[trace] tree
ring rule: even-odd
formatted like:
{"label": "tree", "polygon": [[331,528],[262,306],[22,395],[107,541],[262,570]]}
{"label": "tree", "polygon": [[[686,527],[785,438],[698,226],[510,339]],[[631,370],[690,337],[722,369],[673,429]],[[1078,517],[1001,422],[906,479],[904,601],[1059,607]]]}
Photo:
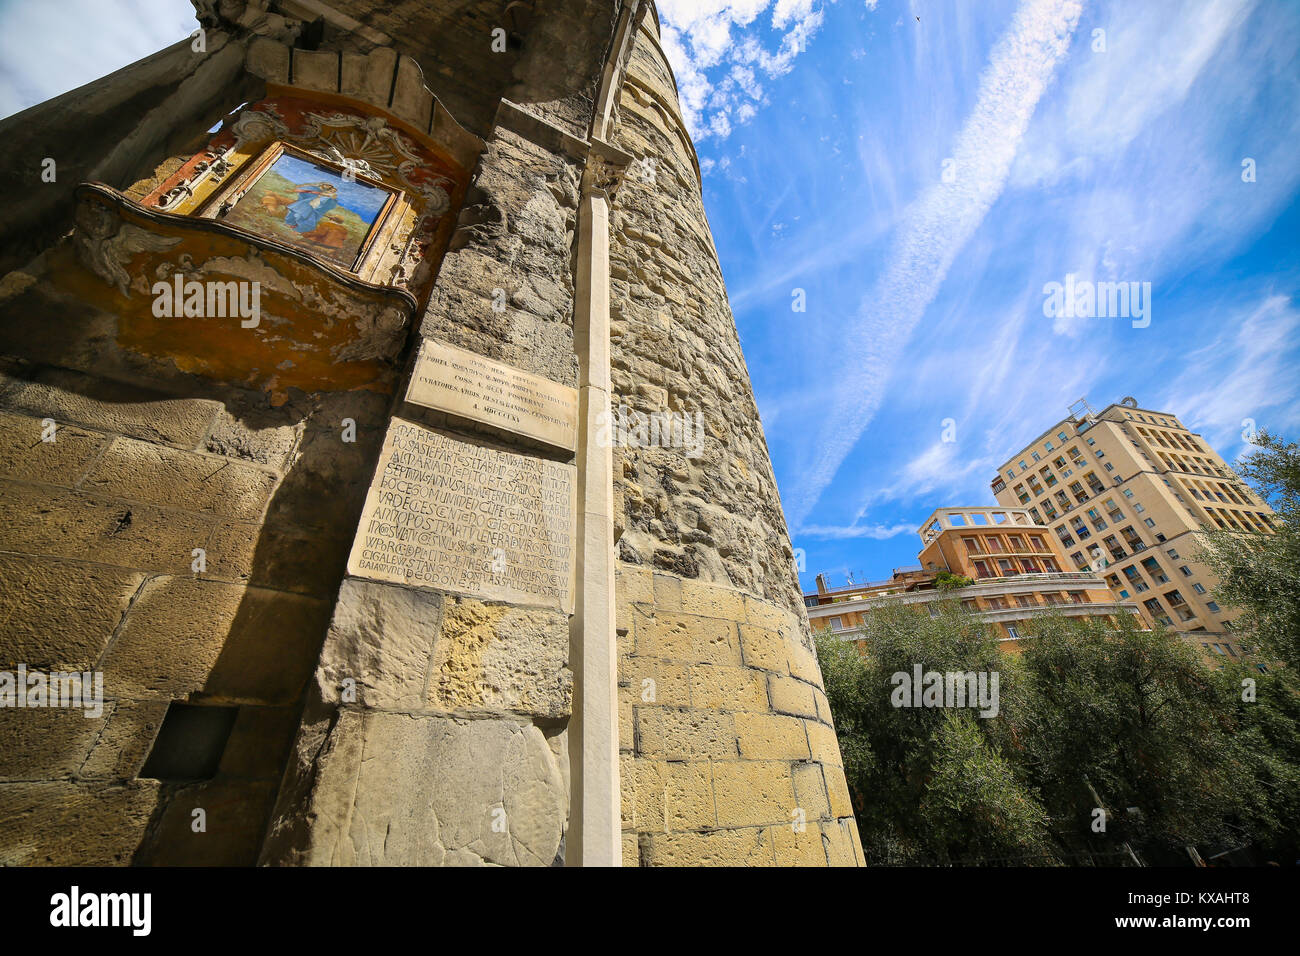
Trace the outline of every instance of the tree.
{"label": "tree", "polygon": [[1300,668],[1300,447],[1261,430],[1255,441],[1260,450],[1237,465],[1238,473],[1273,505],[1278,519],[1273,533],[1206,530],[1198,557],[1221,579],[1213,591],[1217,601],[1243,611],[1233,626],[1247,635],[1263,654],[1286,663],[1292,669]]}
{"label": "tree", "polygon": [[[857,812],[858,826],[868,858],[875,862],[937,864],[1013,859],[1054,860],[1046,814],[1001,746],[1006,734],[998,731],[1015,696],[1014,661],[1002,655],[986,625],[951,601],[937,606],[937,617],[899,603],[867,613],[865,651],[824,631],[818,638],[818,653]],[[897,674],[914,675],[917,664],[926,671],[998,675],[998,715],[980,718],[978,708],[896,706]]]}
{"label": "tree", "polygon": [[1122,841],[1139,843],[1158,853],[1176,853],[1186,844],[1220,843],[1241,835],[1234,823],[1243,776],[1231,738],[1232,712],[1219,683],[1189,643],[1164,629],[1142,630],[1130,615],[1113,627],[1101,619],[1046,618],[1036,625],[1034,638],[1022,643],[1028,700],[1022,729],[1023,759],[1030,779],[1050,811],[1059,837],[1070,844],[1103,840],[1094,827],[1098,809],[1106,812],[1105,840],[1116,850]]}

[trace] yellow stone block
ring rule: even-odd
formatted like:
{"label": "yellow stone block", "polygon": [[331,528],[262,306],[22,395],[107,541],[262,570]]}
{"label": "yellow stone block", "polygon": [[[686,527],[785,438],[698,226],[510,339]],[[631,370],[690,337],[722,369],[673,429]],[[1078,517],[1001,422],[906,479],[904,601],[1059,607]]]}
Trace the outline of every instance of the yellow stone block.
{"label": "yellow stone block", "polygon": [[822,678],[815,654],[807,649],[798,640],[792,639],[789,643],[789,671],[791,675],[802,680],[819,687],[823,686]]}
{"label": "yellow stone block", "polygon": [[686,579],[681,581],[680,589],[682,610],[687,613],[736,621],[746,621],[746,595],[741,592],[695,580]]}
{"label": "yellow stone block", "polygon": [[860,865],[858,855],[859,851],[854,844],[856,833],[850,828],[851,820],[844,821],[824,822],[821,825],[826,855],[829,865],[835,867],[855,867]]}
{"label": "yellow stone block", "polygon": [[643,756],[683,760],[704,757],[736,757],[735,730],[732,715],[715,711],[679,710],[664,708],[638,708],[636,713],[637,753]]}
{"label": "yellow stone block", "polygon": [[743,662],[750,667],[756,667],[784,674],[788,673],[788,660],[784,637],[778,631],[750,624],[740,624],[739,630]]}
{"label": "yellow stone block", "polygon": [[774,674],[769,677],[769,682],[772,710],[778,713],[813,718],[817,718],[817,707],[814,695],[814,688],[810,685],[791,678]]}
{"label": "yellow stone block", "polygon": [[845,774],[842,768],[829,764],[822,767],[830,803],[830,815],[836,818],[852,817],[854,811]]}
{"label": "yellow stone block", "polygon": [[14,479],[73,486],[107,440],[107,436],[57,422],[50,443],[42,438],[48,433],[43,419],[0,412],[0,475]]}
{"label": "yellow stone block", "polygon": [[788,825],[773,828],[774,846],[778,866],[812,866],[823,867],[828,865],[820,828],[815,821],[800,828]]}
{"label": "yellow stone block", "polygon": [[800,763],[794,765],[794,782],[797,806],[805,811],[806,820],[813,821],[833,816],[821,765],[816,763]]}
{"label": "yellow stone block", "polygon": [[723,828],[756,825],[788,826],[793,822],[796,803],[790,766],[788,762],[745,760],[741,761],[716,761],[713,765],[715,803],[718,825]]}
{"label": "yellow stone block", "polygon": [[711,767],[708,761],[670,762],[622,757],[620,761],[621,768],[622,826],[640,832],[660,833],[713,827],[716,822],[713,796]]}
{"label": "yellow stone block", "polygon": [[633,656],[625,659],[620,666],[620,707],[624,702],[633,707],[671,706],[684,708],[692,706],[690,669],[686,665],[670,663],[659,659]]}
{"label": "yellow stone block", "polygon": [[695,708],[731,711],[753,711],[766,713],[770,707],[764,674],[748,668],[706,664],[693,666],[690,670],[691,703]]}
{"label": "yellow stone block", "polygon": [[810,752],[803,721],[792,717],[768,714],[737,713],[734,717],[740,756],[746,759],[768,759],[787,760],[808,759]]}
{"label": "yellow stone block", "polygon": [[653,616],[638,612],[635,617],[635,653],[639,656],[647,656],[685,663],[740,664],[740,653],[735,631],[736,625],[725,621],[670,612],[657,611]]}
{"label": "yellow stone block", "polygon": [[653,866],[774,866],[774,856],[770,832],[765,828],[750,828],[738,830],[724,830],[707,833],[683,833],[652,836],[650,840],[649,864]]}
{"label": "yellow stone block", "polygon": [[663,611],[677,611],[682,609],[681,584],[681,579],[674,576],[658,573],[654,573],[653,578],[653,602],[656,609]]}
{"label": "yellow stone block", "polygon": [[806,721],[808,740],[811,751],[812,759],[836,766],[842,767],[843,763],[835,733],[832,727],[813,721]]}

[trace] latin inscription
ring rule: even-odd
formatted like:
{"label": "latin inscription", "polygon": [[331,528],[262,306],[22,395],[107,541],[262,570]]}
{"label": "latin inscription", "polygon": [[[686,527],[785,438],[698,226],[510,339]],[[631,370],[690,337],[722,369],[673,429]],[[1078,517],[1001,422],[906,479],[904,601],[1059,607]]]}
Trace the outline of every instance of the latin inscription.
{"label": "latin inscription", "polygon": [[542,605],[573,612],[576,487],[574,466],[464,443],[395,417],[390,426],[348,563],[348,572],[357,576],[449,591],[520,604]]}

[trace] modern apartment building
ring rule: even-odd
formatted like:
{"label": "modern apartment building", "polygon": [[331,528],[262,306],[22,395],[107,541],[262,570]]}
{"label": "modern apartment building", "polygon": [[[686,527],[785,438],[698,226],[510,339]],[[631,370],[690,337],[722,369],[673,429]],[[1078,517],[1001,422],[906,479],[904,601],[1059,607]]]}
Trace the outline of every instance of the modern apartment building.
{"label": "modern apartment building", "polygon": [[1270,507],[1244,484],[1221,457],[1170,413],[1142,408],[1130,397],[1096,412],[1083,399],[1071,406],[1069,416],[1052,426],[1001,465],[991,490],[1001,505],[1023,507],[1036,525],[1046,526],[1067,557],[1070,569],[1097,572],[1120,600],[1137,602],[1146,621],[1165,625],[1200,643],[1207,657],[1240,655],[1243,649],[1230,634],[1233,614],[1212,599],[1216,576],[1194,558],[1200,528],[1266,532],[1274,529],[1275,517]]}
{"label": "modern apartment building", "polygon": [[[1114,618],[1122,614],[1138,614],[1136,602],[1116,599],[1101,574],[1088,569],[1066,570],[1064,553],[1052,531],[1023,508],[941,508],[932,513],[918,530],[922,543],[918,566],[896,570],[889,581],[830,589],[823,574],[817,576],[817,592],[804,595],[813,628],[827,627],[850,638],[863,627],[863,613],[889,602],[935,605],[942,599],[955,598],[996,628],[1005,650],[1018,650],[1020,641],[1032,637],[1035,620],[1047,614]],[[936,579],[942,571],[972,579],[974,583],[951,592],[936,588]]]}

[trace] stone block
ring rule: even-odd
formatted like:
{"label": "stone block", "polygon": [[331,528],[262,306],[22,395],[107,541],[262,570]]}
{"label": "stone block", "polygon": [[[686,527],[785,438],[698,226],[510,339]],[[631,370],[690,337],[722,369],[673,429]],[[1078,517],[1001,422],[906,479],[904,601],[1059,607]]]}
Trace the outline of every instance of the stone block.
{"label": "stone block", "polygon": [[635,617],[635,653],[639,656],[648,656],[686,663],[706,663],[726,665],[740,665],[740,655],[734,624],[726,621],[657,610],[652,616],[638,611]]}
{"label": "stone block", "polygon": [[713,709],[732,712],[743,711],[768,712],[768,694],[764,674],[749,668],[702,664],[691,667],[691,705],[699,709]]}
{"label": "stone block", "polygon": [[567,717],[572,711],[573,675],[568,666],[569,632],[568,617],[557,611],[487,604],[470,598],[448,598],[445,603],[440,635],[434,649],[427,699],[430,708],[444,710],[506,712],[553,718]]}
{"label": "stone block", "polygon": [[843,763],[834,729],[826,725],[811,721],[805,722],[812,759],[841,768]]}
{"label": "stone block", "polygon": [[75,774],[80,768],[106,721],[111,702],[99,717],[89,717],[82,708],[0,708],[0,779],[50,779]]}
{"label": "stone block", "polygon": [[785,638],[777,631],[771,629],[748,624],[739,624],[740,643],[743,660],[746,666],[765,669],[783,674],[788,673],[788,658]]}
{"label": "stone block", "polygon": [[794,679],[774,674],[769,676],[769,686],[772,708],[776,713],[813,718],[818,717],[814,688],[810,685]]}
{"label": "stone block", "polygon": [[636,712],[636,751],[642,756],[681,760],[708,757],[736,757],[735,730],[732,715],[715,711],[683,710],[664,708],[638,708]]}
{"label": "stone block", "polygon": [[297,701],[313,669],[325,631],[329,610],[327,602],[285,593],[175,577],[159,577],[148,582],[126,617],[123,627],[104,658],[105,685],[112,696],[184,698],[195,691],[238,702],[286,705]]}
{"label": "stone block", "polygon": [[777,866],[826,866],[827,859],[823,844],[822,832],[818,823],[814,821],[801,827],[786,825],[772,828]]}
{"label": "stone block", "polygon": [[740,756],[747,759],[777,759],[788,760],[807,759],[809,755],[809,746],[803,722],[795,718],[769,714],[735,714],[735,725]]}
{"label": "stone block", "polygon": [[797,805],[794,792],[790,764],[782,761],[746,761],[718,761],[713,764],[715,802],[718,826],[724,828],[758,825],[789,826],[794,819],[793,814]]}
{"label": "stone block", "polygon": [[82,559],[112,565],[176,573],[189,572],[193,548],[204,546],[211,532],[212,520],[202,516],[165,511],[151,506],[114,501],[96,495],[0,480],[0,550]]}
{"label": "stone block", "polygon": [[160,797],[157,783],[135,782],[122,786],[88,785],[59,781],[36,783],[0,783],[0,865],[27,866],[123,866],[131,864]]}
{"label": "stone block", "polygon": [[808,821],[814,821],[832,816],[831,806],[821,765],[814,763],[796,763],[793,769],[794,784],[797,806],[803,809]]}
{"label": "stone block", "polygon": [[0,475],[12,479],[70,486],[76,482],[107,441],[107,436],[70,425],[58,423],[53,434],[54,442],[42,441],[45,430],[41,419],[0,412]]}
{"label": "stone block", "polygon": [[666,832],[713,827],[716,821],[713,799],[711,766],[708,761],[672,762],[640,759],[625,755],[620,758],[622,781],[621,789],[623,826],[642,832]]}
{"label": "stone block", "polygon": [[714,831],[707,833],[680,833],[652,836],[649,841],[648,863],[652,866],[698,867],[703,866],[775,866],[771,833],[767,828],[756,827],[744,829]]}
{"label": "stone block", "polygon": [[0,580],[6,583],[0,591],[0,669],[12,670],[18,663],[55,670],[90,669],[99,658],[145,576],[136,571],[42,557],[0,554]]}
{"label": "stone block", "polygon": [[83,480],[83,489],[101,494],[169,508],[221,515],[246,520],[255,519],[261,515],[276,485],[276,476],[266,471],[223,458],[190,452],[121,437],[114,439]]}
{"label": "stone block", "polygon": [[138,775],[152,746],[168,708],[169,701],[165,699],[148,701],[119,700],[114,703],[107,721],[81,769],[80,776],[84,778],[107,778],[120,781],[133,779]]}
{"label": "stone block", "polygon": [[568,814],[567,783],[540,729],[508,719],[464,719],[371,712],[341,715],[316,758],[314,785],[307,810],[317,817],[307,846],[285,861],[320,865],[551,865],[556,859]]}
{"label": "stone block", "polygon": [[353,703],[366,707],[397,710],[424,710],[430,659],[442,625],[442,596],[430,592],[350,578],[341,584],[316,677],[322,700],[341,704],[345,687],[356,689]]}

